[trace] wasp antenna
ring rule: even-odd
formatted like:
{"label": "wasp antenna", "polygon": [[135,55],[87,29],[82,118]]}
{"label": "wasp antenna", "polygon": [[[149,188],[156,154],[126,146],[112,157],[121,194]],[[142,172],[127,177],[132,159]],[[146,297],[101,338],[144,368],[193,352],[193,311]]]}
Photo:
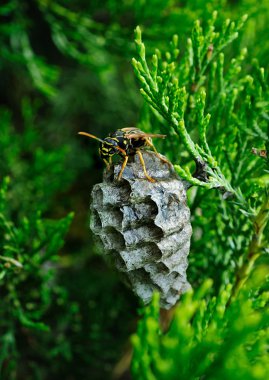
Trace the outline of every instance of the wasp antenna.
{"label": "wasp antenna", "polygon": [[78,132],[78,134],[87,136],[88,137],[95,139],[101,142],[103,142],[105,141],[91,134],[84,132]]}

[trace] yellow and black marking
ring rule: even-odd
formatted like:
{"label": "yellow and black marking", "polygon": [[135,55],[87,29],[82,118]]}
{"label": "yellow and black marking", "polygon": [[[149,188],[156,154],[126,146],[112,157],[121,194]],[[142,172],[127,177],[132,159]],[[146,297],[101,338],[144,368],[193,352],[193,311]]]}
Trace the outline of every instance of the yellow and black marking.
{"label": "yellow and black marking", "polygon": [[112,157],[117,154],[124,158],[122,166],[120,172],[118,176],[118,180],[120,180],[122,176],[124,170],[127,164],[129,156],[134,156],[132,155],[138,154],[145,176],[151,183],[156,181],[148,175],[145,165],[144,159],[140,149],[142,149],[146,147],[150,147],[163,162],[170,164],[170,162],[163,158],[157,151],[152,142],[152,137],[165,138],[165,135],[153,134],[149,134],[142,131],[136,128],[122,128],[124,129],[119,129],[112,133],[107,137],[103,140],[95,136],[85,132],[79,132],[79,134],[98,140],[100,144],[99,152],[100,156],[105,163],[108,168],[112,162]]}

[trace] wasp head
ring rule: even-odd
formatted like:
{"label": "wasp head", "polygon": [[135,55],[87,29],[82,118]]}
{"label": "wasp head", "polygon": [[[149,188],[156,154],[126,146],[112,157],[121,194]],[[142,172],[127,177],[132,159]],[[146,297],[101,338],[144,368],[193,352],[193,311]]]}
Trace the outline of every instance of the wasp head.
{"label": "wasp head", "polygon": [[92,138],[100,142],[99,154],[107,165],[109,161],[110,162],[111,157],[115,155],[116,154],[118,154],[122,156],[126,156],[126,151],[122,148],[119,145],[119,140],[115,137],[108,137],[104,139],[103,140],[97,137],[86,132],[79,132],[80,135],[84,135],[88,137]]}

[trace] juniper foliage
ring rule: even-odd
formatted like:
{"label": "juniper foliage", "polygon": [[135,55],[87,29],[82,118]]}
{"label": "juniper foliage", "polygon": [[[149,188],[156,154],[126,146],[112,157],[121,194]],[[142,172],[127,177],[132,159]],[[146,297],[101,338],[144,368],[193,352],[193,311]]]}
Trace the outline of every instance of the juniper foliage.
{"label": "juniper foliage", "polygon": [[[68,300],[67,290],[57,284],[59,265],[59,250],[63,246],[65,237],[73,217],[72,213],[61,219],[55,220],[45,217],[44,213],[51,204],[51,197],[59,188],[61,181],[59,173],[65,160],[64,149],[62,153],[53,151],[45,152],[38,144],[39,138],[31,121],[33,109],[26,100],[24,104],[25,121],[25,133],[21,135],[15,132],[12,123],[10,113],[5,110],[1,110],[1,154],[1,172],[0,207],[0,276],[1,304],[0,313],[1,317],[0,330],[0,374],[3,379],[16,379],[19,372],[23,377],[30,373],[41,376],[36,360],[26,357],[30,354],[26,348],[30,339],[36,351],[36,356],[43,360],[47,360],[53,351],[61,350],[61,355],[63,359],[69,356],[70,349],[60,337],[64,334],[67,327],[62,325],[62,316],[66,321],[73,322],[77,307],[75,303],[70,302],[68,310],[65,305]],[[53,307],[58,311],[58,320],[48,317]],[[46,344],[50,347],[50,353],[43,349]],[[66,177],[66,184],[70,179],[70,173]],[[46,170],[50,171],[51,177],[47,176]],[[55,334],[55,339],[51,339],[51,334]],[[31,150],[37,145],[36,152]],[[52,179],[54,184],[49,185]]]}
{"label": "juniper foliage", "polygon": [[[259,321],[261,311],[266,316],[266,305],[260,307],[266,293],[265,274],[257,270],[260,265],[268,265],[268,228],[267,219],[268,145],[268,1],[195,0],[183,1],[106,0],[102,2],[27,0],[6,0],[0,4],[0,83],[1,99],[0,158],[1,192],[0,313],[0,376],[4,379],[81,379],[90,374],[93,379],[109,378],[113,367],[125,349],[124,343],[135,329],[137,301],[121,283],[117,275],[104,264],[92,239],[88,234],[88,213],[89,187],[101,179],[101,165],[96,148],[76,138],[78,130],[86,130],[101,137],[118,128],[135,125],[148,132],[164,132],[168,137],[163,141],[157,141],[158,150],[169,157],[181,175],[194,183],[189,192],[189,202],[192,213],[193,236],[188,273],[189,280],[195,290],[210,277],[214,283],[199,301],[199,295],[186,295],[191,309],[195,308],[195,315],[207,315],[201,326],[191,318],[183,301],[176,313],[186,314],[184,329],[191,327],[192,346],[177,344],[184,331],[174,327],[168,336],[175,348],[166,349],[181,360],[186,375],[198,351],[211,360],[214,356],[213,365],[205,363],[204,377],[228,376],[227,365],[238,378],[243,372],[243,360],[249,360],[253,365],[253,370],[245,363],[252,379],[267,374],[266,364],[259,370],[264,351],[261,347],[268,332],[257,319],[251,328],[243,317],[253,312]],[[136,340],[142,339],[145,350],[136,346],[133,364],[135,378],[139,378],[139,362],[151,377],[161,376],[154,366],[146,367],[143,357],[158,357],[161,365],[166,359],[165,336],[158,325],[158,307],[155,299],[152,312],[144,311],[155,318],[155,327],[143,330],[139,327]],[[136,34],[138,53],[136,60],[138,81],[150,100],[142,105],[129,61],[136,53],[132,38],[135,26],[140,24],[147,51],[145,57],[139,29]],[[229,348],[226,356],[221,344],[230,335],[239,360],[238,371]],[[216,335],[207,344],[208,332],[205,326],[210,313],[214,315],[210,326]],[[215,304],[221,304],[226,311],[220,319],[227,327],[219,325]],[[244,320],[242,335],[236,335],[235,326],[237,318]],[[171,363],[167,374],[181,373],[176,363]],[[246,288],[251,274],[259,279],[259,286],[253,283]],[[156,95],[156,84],[164,97],[150,104]],[[154,355],[147,343],[155,338]],[[73,221],[66,235],[71,218],[70,211],[76,211]],[[228,311],[234,309],[234,324]],[[150,324],[146,315],[141,323]],[[256,330],[259,339],[251,339]],[[214,322],[220,330],[213,330]],[[207,338],[202,338],[202,327]],[[248,20],[241,18],[247,12]],[[227,23],[226,18],[236,19]]]}
{"label": "juniper foliage", "polygon": [[[205,279],[204,287],[209,289],[213,284],[206,279],[210,275],[216,280],[210,296],[203,292],[203,287],[192,295],[188,293],[177,307],[172,325],[166,334],[160,331],[157,296],[145,311],[133,341],[134,348],[133,373],[136,379],[175,379],[179,376],[184,379],[213,379],[217,377],[223,379],[266,379],[269,374],[266,362],[266,343],[268,339],[268,309],[266,271],[258,270],[261,263],[266,261],[268,269],[268,232],[269,208],[267,147],[268,143],[268,88],[263,68],[254,59],[249,67],[245,67],[244,62],[247,58],[247,50],[243,49],[226,64],[225,59],[225,50],[239,34],[247,17],[243,16],[237,23],[227,20],[221,25],[216,26],[217,14],[215,11],[209,21],[203,26],[196,21],[184,52],[180,55],[177,34],[173,37],[169,50],[161,53],[158,49],[149,63],[139,27],[134,31],[138,58],[133,60],[134,70],[141,86],[141,93],[165,132],[176,141],[174,151],[170,152],[177,173],[191,184],[202,188],[191,192],[191,206],[194,212],[193,223],[194,233],[190,259],[190,271],[196,284]],[[259,278],[260,284],[258,288],[245,288],[251,275]],[[221,197],[208,191],[215,188],[224,193]],[[200,271],[203,266],[206,271],[205,277]],[[181,156],[180,151],[189,153]],[[194,172],[193,160],[197,166]]]}
{"label": "juniper foliage", "polygon": [[269,373],[269,369],[267,357],[268,329],[268,280],[264,282],[266,267],[256,273],[256,278],[251,284],[251,288],[245,289],[237,299],[227,308],[228,301],[231,296],[232,285],[225,285],[216,296],[209,295],[213,282],[208,280],[194,293],[190,292],[184,296],[180,304],[176,308],[173,320],[168,332],[164,333],[160,330],[159,319],[159,303],[158,294],[156,294],[150,306],[146,307],[143,311],[142,319],[139,323],[137,332],[132,338],[134,349],[134,355],[132,365],[132,371],[135,379],[199,379],[203,378],[212,379],[266,379]]}

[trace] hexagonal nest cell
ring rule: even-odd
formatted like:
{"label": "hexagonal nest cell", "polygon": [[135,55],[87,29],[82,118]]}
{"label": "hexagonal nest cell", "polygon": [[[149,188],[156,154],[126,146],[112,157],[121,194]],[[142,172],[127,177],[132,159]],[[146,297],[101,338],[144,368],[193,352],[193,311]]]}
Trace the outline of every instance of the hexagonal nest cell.
{"label": "hexagonal nest cell", "polygon": [[186,203],[186,182],[180,179],[173,170],[172,166],[162,161],[154,152],[144,151],[143,156],[148,174],[157,181],[153,183],[146,179],[141,164],[137,155],[127,165],[119,182],[117,178],[121,168],[121,164],[116,164],[104,172],[104,178],[103,182],[94,186],[92,192],[91,213],[91,229],[101,242],[105,254],[110,255],[116,267],[124,276],[125,280],[136,294],[146,303],[150,302],[153,292],[157,290],[160,294],[161,307],[169,309],[176,303],[182,293],[186,291],[190,286],[187,280],[186,271],[188,263],[187,258],[189,252],[192,230],[190,222],[190,211]]}

